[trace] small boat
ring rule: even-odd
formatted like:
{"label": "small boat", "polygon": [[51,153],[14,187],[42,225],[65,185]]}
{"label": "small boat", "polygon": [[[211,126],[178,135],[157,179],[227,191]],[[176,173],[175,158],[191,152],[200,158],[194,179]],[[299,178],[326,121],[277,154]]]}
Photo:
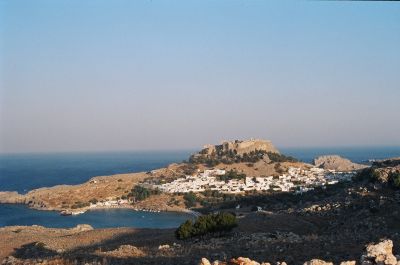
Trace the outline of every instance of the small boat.
{"label": "small boat", "polygon": [[61,211],[60,214],[60,215],[64,216],[68,216],[72,215],[72,212],[64,210],[65,211]]}

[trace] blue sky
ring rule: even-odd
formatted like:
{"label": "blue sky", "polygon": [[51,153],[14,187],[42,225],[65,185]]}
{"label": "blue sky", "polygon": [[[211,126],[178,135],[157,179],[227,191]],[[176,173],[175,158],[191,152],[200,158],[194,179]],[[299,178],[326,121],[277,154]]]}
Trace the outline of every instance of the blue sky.
{"label": "blue sky", "polygon": [[400,145],[400,49],[400,4],[390,2],[304,1],[86,1],[43,1],[1,0],[0,8],[0,152],[127,150],[196,148],[207,143],[217,143],[224,139],[262,138],[270,139],[278,146],[307,146]]}

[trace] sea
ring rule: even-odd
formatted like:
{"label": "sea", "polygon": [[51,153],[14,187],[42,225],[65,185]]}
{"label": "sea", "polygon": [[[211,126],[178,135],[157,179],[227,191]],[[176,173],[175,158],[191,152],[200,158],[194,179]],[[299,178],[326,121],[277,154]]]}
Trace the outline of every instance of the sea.
{"label": "sea", "polygon": [[[0,154],[0,191],[17,191],[21,193],[25,193],[32,189],[63,184],[78,184],[86,181],[95,176],[104,176],[121,173],[148,171],[166,166],[171,163],[180,162],[188,158],[195,150],[184,150],[180,151],[157,151],[135,152],[107,152],[51,153],[7,154]],[[176,227],[186,220],[194,217],[185,213],[162,212],[158,213],[137,211],[126,209],[93,210],[80,215],[72,216],[61,216],[56,212],[30,209],[22,205],[0,204],[0,227],[14,225],[39,225],[47,227],[73,227],[79,224],[89,224],[96,228],[119,227],[158,228],[169,228]],[[395,157],[400,157],[400,146],[398,147],[337,147],[315,148],[279,148],[282,153],[292,156],[304,162],[310,162],[318,155],[338,154],[358,163],[369,163],[373,160]]]}

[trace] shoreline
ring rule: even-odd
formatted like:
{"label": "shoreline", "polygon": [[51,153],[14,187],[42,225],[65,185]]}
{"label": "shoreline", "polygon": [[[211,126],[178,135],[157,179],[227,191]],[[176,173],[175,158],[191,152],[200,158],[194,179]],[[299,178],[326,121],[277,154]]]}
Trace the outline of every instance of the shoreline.
{"label": "shoreline", "polygon": [[[71,210],[69,209],[56,209],[48,208],[30,207],[29,205],[22,203],[0,203],[0,205],[19,205],[29,209],[40,211],[52,211],[57,213],[63,216],[78,215],[83,214],[89,211],[103,210],[120,209],[125,209],[140,212],[163,213],[161,212],[176,213],[186,213],[193,216],[197,218],[203,214],[199,212],[188,209],[178,208],[180,209],[168,210],[169,209],[161,210],[157,209],[157,210],[145,208],[139,208],[135,206],[131,205],[108,206],[91,207],[86,207],[78,210],[78,209]],[[64,215],[61,213],[65,211],[72,213]]]}

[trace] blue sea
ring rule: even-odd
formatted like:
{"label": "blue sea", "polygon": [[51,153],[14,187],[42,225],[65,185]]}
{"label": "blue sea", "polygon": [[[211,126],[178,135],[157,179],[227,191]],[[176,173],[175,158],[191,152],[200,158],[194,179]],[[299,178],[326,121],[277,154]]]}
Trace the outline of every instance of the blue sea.
{"label": "blue sea", "polygon": [[[78,184],[86,181],[94,176],[109,175],[120,173],[148,171],[162,167],[174,162],[181,162],[189,157],[193,150],[183,151],[131,152],[68,153],[34,154],[0,154],[0,191],[16,191],[23,193],[36,188],[61,184]],[[169,227],[176,227],[185,220],[192,216],[180,213],[158,213],[140,212],[124,209],[101,210],[91,211],[81,215],[64,217],[55,212],[33,210],[21,205],[10,205],[2,204],[0,208],[0,226],[17,225],[30,225],[35,224],[50,227],[72,227],[81,223],[89,224],[96,228],[125,226],[134,227],[162,228]],[[359,163],[366,163],[372,159],[382,159],[391,157],[400,156],[400,147],[350,147],[346,148],[280,148],[282,153],[293,156],[305,162],[311,162],[314,157],[326,154],[337,154]]]}

